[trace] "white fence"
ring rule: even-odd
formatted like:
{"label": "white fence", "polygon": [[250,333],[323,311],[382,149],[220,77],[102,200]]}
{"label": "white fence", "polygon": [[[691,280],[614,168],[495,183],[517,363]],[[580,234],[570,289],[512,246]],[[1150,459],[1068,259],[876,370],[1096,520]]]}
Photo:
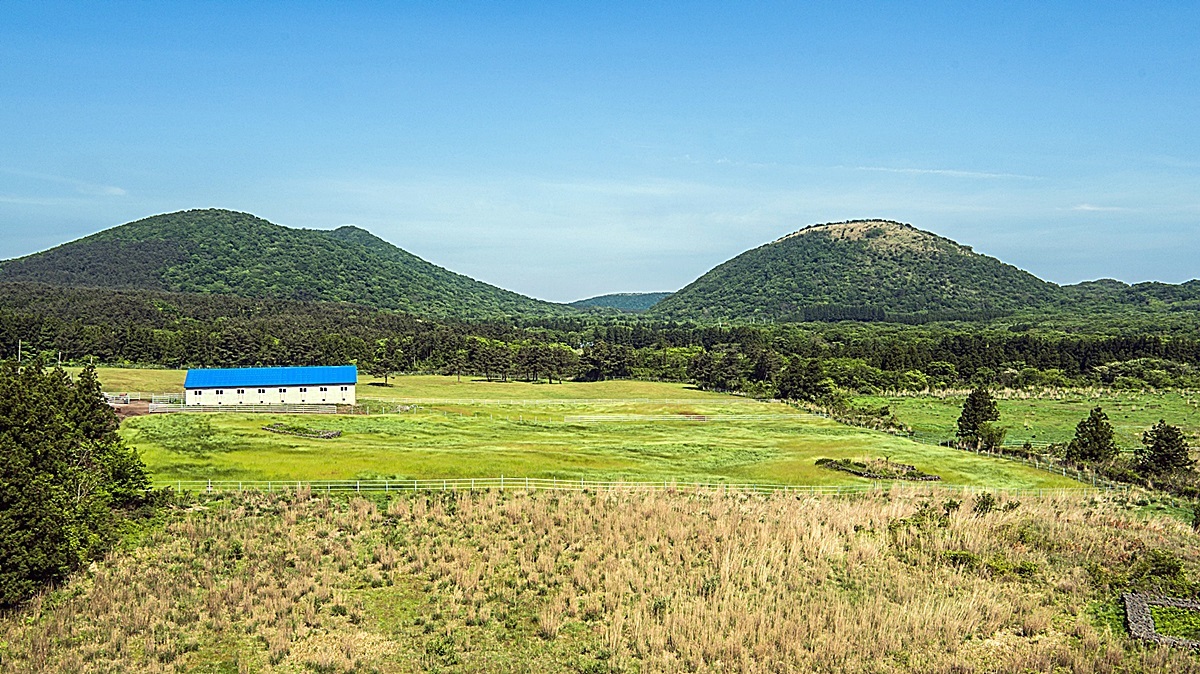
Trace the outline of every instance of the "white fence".
{"label": "white fence", "polygon": [[214,406],[202,405],[164,404],[153,403],[149,404],[149,414],[180,412],[213,413],[272,413],[295,414],[335,414],[337,410],[337,405],[303,404],[254,405],[220,405]]}
{"label": "white fence", "polygon": [[215,480],[163,482],[158,486],[172,488],[178,492],[292,492],[307,489],[315,493],[354,492],[439,492],[505,490],[535,491],[542,490],[605,492],[651,492],[792,494],[796,495],[829,496],[884,492],[896,490],[912,493],[980,493],[1044,495],[1074,495],[1114,490],[1106,487],[1032,488],[1000,488],[922,483],[878,482],[854,485],[798,485],[759,483],[640,482],[575,479],[502,477],[484,478],[338,480],[316,481],[243,481]]}

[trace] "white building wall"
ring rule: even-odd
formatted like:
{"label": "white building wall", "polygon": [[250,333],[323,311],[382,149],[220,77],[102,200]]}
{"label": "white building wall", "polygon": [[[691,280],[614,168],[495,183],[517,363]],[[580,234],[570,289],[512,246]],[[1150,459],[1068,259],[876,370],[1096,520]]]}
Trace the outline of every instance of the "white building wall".
{"label": "white building wall", "polygon": [[185,405],[226,406],[251,405],[305,404],[347,404],[352,405],[356,403],[355,385],[351,384],[337,385],[256,387],[246,388],[200,388],[188,389],[185,393]]}

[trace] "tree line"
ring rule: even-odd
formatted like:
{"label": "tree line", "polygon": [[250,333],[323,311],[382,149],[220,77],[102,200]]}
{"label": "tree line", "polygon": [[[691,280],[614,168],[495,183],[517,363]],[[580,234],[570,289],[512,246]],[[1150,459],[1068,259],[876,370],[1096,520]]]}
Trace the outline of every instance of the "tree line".
{"label": "tree line", "polygon": [[43,352],[66,361],[189,367],[356,364],[369,372],[436,372],[492,378],[604,379],[626,377],[695,382],[702,387],[769,395],[789,386],[783,379],[817,368],[838,387],[860,391],[901,390],[989,385],[1023,388],[1091,384],[1131,388],[1200,386],[1200,340],[1191,335],[1034,333],[957,324],[919,327],[854,323],[722,325],[660,321],[609,315],[493,319],[484,321],[433,320],[349,304],[269,300],[159,292],[54,288],[32,284],[0,284],[0,358],[15,358],[19,341],[24,352]]}

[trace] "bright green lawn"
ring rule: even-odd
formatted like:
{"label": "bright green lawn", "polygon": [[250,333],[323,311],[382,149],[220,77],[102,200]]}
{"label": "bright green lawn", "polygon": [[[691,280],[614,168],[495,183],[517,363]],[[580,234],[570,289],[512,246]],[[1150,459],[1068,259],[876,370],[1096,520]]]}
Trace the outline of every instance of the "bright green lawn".
{"label": "bright green lawn", "polygon": [[[946,483],[1002,487],[1042,487],[1079,486],[1074,482],[1014,463],[846,427],[826,420],[784,416],[778,421],[730,422],[659,422],[568,424],[558,421],[516,421],[522,411],[482,406],[475,416],[460,416],[433,409],[408,414],[365,416],[306,416],[235,414],[175,414],[134,418],[124,423],[121,433],[140,449],[157,482],[202,479],[276,479],[433,478],[514,476],[604,479],[754,482],[805,484],[852,484],[865,482],[859,478],[814,466],[816,458],[866,458],[887,456],[942,476]],[[331,440],[311,440],[262,432],[262,426],[276,422],[343,431],[342,437]],[[714,412],[720,409],[689,405],[689,411]]]}
{"label": "bright green lawn", "polygon": [[[186,370],[141,369],[98,367],[97,374],[103,389],[108,392],[182,393]],[[63,368],[74,377],[83,368]]]}
{"label": "bright green lawn", "polygon": [[465,376],[461,378],[432,375],[411,375],[388,378],[389,387],[377,386],[383,380],[365,376],[360,372],[358,397],[385,400],[408,399],[482,399],[486,400],[577,399],[668,399],[675,400],[690,399],[716,401],[727,403],[754,402],[748,399],[699,390],[688,384],[629,380],[618,380],[597,382],[533,383],[518,381],[500,382]]}
{"label": "bright green lawn", "polygon": [[[1058,399],[999,400],[998,404],[1001,414],[1000,425],[1008,428],[1007,442],[1070,442],[1076,426],[1097,404],[1104,409],[1114,427],[1118,445],[1128,449],[1139,445],[1142,433],[1161,419],[1180,427],[1195,440],[1200,439],[1200,394],[1189,392],[1144,393],[1123,392],[1097,397],[1065,393]],[[858,396],[855,404],[876,407],[888,405],[901,421],[916,431],[948,438],[953,436],[964,398]]]}

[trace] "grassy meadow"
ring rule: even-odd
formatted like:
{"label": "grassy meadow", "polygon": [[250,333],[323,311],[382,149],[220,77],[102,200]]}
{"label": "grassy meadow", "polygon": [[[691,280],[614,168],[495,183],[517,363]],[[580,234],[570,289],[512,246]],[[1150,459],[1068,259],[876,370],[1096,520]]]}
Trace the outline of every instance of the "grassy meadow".
{"label": "grassy meadow", "polygon": [[[1102,394],[1065,391],[1053,394],[1027,397],[1017,395],[1001,396],[998,402],[1001,418],[999,424],[1008,428],[1007,442],[1067,443],[1073,438],[1076,426],[1096,406],[1102,406],[1114,428],[1118,445],[1126,449],[1139,446],[1143,432],[1161,419],[1182,428],[1195,445],[1200,445],[1200,392],[1160,392],[1152,393],[1115,391]],[[903,423],[920,433],[949,438],[954,434],[965,396],[856,396],[855,403],[860,406],[879,407],[887,405]]]}
{"label": "grassy meadow", "polygon": [[[126,392],[135,392],[161,394],[166,393],[182,393],[187,370],[96,367],[97,375],[104,390],[111,393]],[[73,376],[78,375],[82,368],[73,367],[64,369]]]}
{"label": "grassy meadow", "polygon": [[[404,479],[509,476],[633,481],[762,482],[814,485],[867,483],[865,479],[814,465],[817,458],[890,458],[941,476],[945,484],[1040,488],[1079,486],[1075,481],[1004,460],[928,445],[802,415],[783,405],[757,404],[746,409],[773,415],[769,420],[689,422],[657,421],[564,423],[565,416],[575,414],[720,414],[729,408],[721,404],[611,404],[562,406],[440,405],[401,414],[373,415],[176,414],[143,416],[125,421],[120,432],[138,450],[158,483],[180,480],[247,480]],[[337,439],[310,439],[267,432],[262,427],[276,422],[343,432]]]}
{"label": "grassy meadow", "polygon": [[702,494],[454,493],[367,499],[314,497],[303,490],[294,495],[232,494],[182,503],[145,535],[20,611],[0,617],[0,671],[5,672],[500,672],[1043,672],[1200,672],[1200,657],[1185,650],[1135,644],[1124,628],[1120,591],[1192,588],[1200,560],[1193,531],[1180,521],[1141,514],[1122,496],[1023,497],[980,509],[979,499],[897,492],[839,498]]}

